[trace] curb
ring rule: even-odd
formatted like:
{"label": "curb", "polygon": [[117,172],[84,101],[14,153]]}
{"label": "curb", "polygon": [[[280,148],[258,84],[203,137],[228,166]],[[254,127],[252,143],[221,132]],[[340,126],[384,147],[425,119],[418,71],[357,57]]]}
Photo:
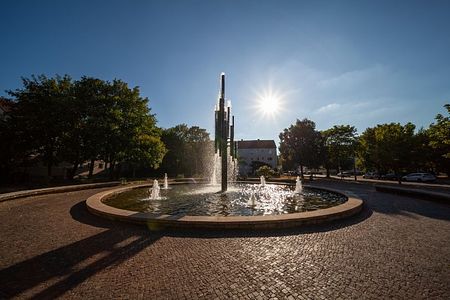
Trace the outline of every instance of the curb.
{"label": "curb", "polygon": [[302,225],[319,224],[349,217],[359,213],[362,209],[363,205],[363,201],[349,194],[337,190],[326,188],[320,188],[320,189],[345,195],[348,199],[345,203],[329,208],[312,211],[280,215],[260,216],[230,216],[226,217],[220,216],[179,216],[137,212],[115,208],[104,204],[101,200],[113,194],[120,193],[132,189],[151,186],[150,184],[144,184],[131,187],[127,187],[101,192],[90,197],[86,201],[87,209],[93,214],[102,217],[115,220],[146,225],[151,230],[158,230],[163,228],[228,229],[277,229],[297,227]]}
{"label": "curb", "polygon": [[424,200],[432,200],[442,202],[450,203],[450,194],[443,193],[424,190],[412,189],[401,187],[385,186],[375,185],[375,189],[380,192],[392,193],[397,194],[410,196],[418,198],[427,198]]}
{"label": "curb", "polygon": [[121,184],[121,182],[108,182],[106,183],[100,183],[86,184],[66,186],[40,189],[22,191],[2,194],[0,194],[0,202],[32,196],[42,195],[49,194],[75,191],[89,189],[105,187],[111,187],[116,186]]}

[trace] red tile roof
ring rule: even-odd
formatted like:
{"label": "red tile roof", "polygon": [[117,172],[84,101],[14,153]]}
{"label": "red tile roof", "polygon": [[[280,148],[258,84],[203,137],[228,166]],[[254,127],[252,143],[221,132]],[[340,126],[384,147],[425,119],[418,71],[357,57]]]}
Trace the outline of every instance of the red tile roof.
{"label": "red tile roof", "polygon": [[258,149],[263,148],[267,149],[268,148],[272,148],[276,149],[276,146],[274,140],[245,140],[247,141],[242,140],[240,141],[238,141],[238,149]]}

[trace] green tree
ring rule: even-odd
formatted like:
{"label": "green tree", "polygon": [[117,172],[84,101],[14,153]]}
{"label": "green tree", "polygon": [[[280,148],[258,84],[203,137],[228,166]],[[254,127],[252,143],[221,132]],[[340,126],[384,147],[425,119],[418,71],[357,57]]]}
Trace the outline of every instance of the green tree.
{"label": "green tree", "polygon": [[196,176],[209,175],[206,168],[210,169],[209,163],[211,159],[213,152],[212,144],[210,138],[209,133],[204,129],[197,126],[191,126],[187,132],[186,138],[185,151],[185,158],[186,166],[188,170],[187,173]]}
{"label": "green tree", "polygon": [[307,119],[299,120],[297,119],[296,123],[285,129],[279,134],[280,142],[280,148],[279,146],[280,153],[284,161],[290,164],[294,161],[300,168],[301,175],[303,179],[303,167],[314,168],[319,167],[322,161],[323,153],[323,141],[320,132],[316,131],[314,122]]}
{"label": "green tree", "polygon": [[426,171],[430,171],[434,172],[436,169],[435,157],[435,153],[433,149],[430,145],[430,138],[427,131],[422,128],[415,134],[411,149],[411,158],[409,167],[408,171],[414,172],[418,170]]}
{"label": "green tree", "polygon": [[11,111],[14,107],[14,102],[9,99],[4,98],[0,96],[0,100],[2,107],[6,110],[4,115],[0,115],[0,142],[0,165],[0,182],[12,181],[11,175],[15,167],[19,166],[22,160],[26,155],[26,148],[20,147],[19,139],[16,137],[17,133],[15,129],[10,121],[10,116]]}
{"label": "green tree", "polygon": [[[102,116],[103,126],[101,131],[102,135],[98,144],[101,150],[100,157],[109,163],[110,176],[113,177],[116,164],[131,161],[130,156],[133,157],[133,161],[136,163],[147,161],[151,166],[156,167],[161,163],[165,150],[162,144],[159,144],[160,136],[160,131],[156,124],[156,120],[155,116],[151,114],[148,105],[149,99],[140,97],[140,92],[138,87],[130,89],[125,82],[116,79],[106,85],[105,97],[100,97],[101,101],[105,104],[102,111]],[[151,159],[142,149],[153,150]],[[142,156],[135,156],[138,154],[142,154]],[[158,153],[159,149],[163,153]],[[120,166],[117,172],[120,172]]]}
{"label": "green tree", "polygon": [[408,123],[403,126],[398,123],[381,124],[373,128],[367,128],[365,132],[361,135],[358,150],[358,156],[362,165],[368,168],[374,167],[380,172],[385,172],[390,170],[394,171],[397,175],[399,183],[401,183],[401,171],[409,168],[412,156],[415,139],[414,131],[415,127],[412,123]]}
{"label": "green tree", "polygon": [[336,125],[331,128],[322,132],[322,135],[324,139],[324,144],[326,152],[325,159],[325,166],[327,169],[327,176],[329,176],[329,172],[330,166],[334,166],[340,172],[342,171],[342,167],[350,160],[353,160],[356,143],[356,129],[354,126],[346,125]]}
{"label": "green tree", "polygon": [[435,122],[431,124],[427,132],[429,139],[429,145],[433,150],[433,154],[436,165],[438,170],[445,172],[450,177],[450,104],[446,104],[445,107],[449,116],[445,116],[438,114],[435,118]]}
{"label": "green tree", "polygon": [[184,166],[183,168],[184,160],[184,148],[187,132],[190,128],[185,124],[182,124],[163,130],[161,138],[167,149],[167,153],[164,158],[162,164],[161,169],[165,172],[172,176],[176,176],[180,174],[184,174]]}
{"label": "green tree", "polygon": [[69,129],[71,125],[66,119],[66,111],[67,103],[71,101],[72,97],[71,93],[72,79],[67,75],[61,77],[49,78],[44,75],[32,76],[31,79],[22,78],[23,88],[12,91],[8,91],[8,94],[15,97],[15,108],[11,115],[11,124],[16,132],[16,141],[31,155],[38,155],[47,167],[47,174],[50,178],[52,174],[52,167],[61,160],[61,154],[62,142],[64,134]]}
{"label": "green tree", "polygon": [[363,168],[367,170],[376,170],[381,173],[381,166],[379,163],[380,159],[378,155],[378,145],[376,141],[375,134],[375,128],[368,128],[360,135],[356,149],[356,153],[358,160],[359,167]]}
{"label": "green tree", "polygon": [[265,178],[269,178],[273,176],[275,173],[276,172],[266,165],[264,165],[260,167],[256,170],[256,175],[259,176],[264,176]]}
{"label": "green tree", "polygon": [[209,133],[204,129],[197,126],[188,127],[186,124],[181,124],[174,127],[164,130],[162,134],[162,139],[168,150],[167,154],[164,158],[162,165],[162,169],[169,174],[173,176],[180,174],[188,176],[197,175],[195,176],[209,175],[206,169],[210,169],[210,161],[213,154],[213,145],[210,139]]}
{"label": "green tree", "polygon": [[252,161],[250,167],[251,165],[252,173],[253,174],[257,175],[257,172],[260,168],[265,166],[270,168],[270,165],[268,163],[259,161]]}
{"label": "green tree", "polygon": [[161,130],[156,126],[156,117],[150,113],[147,98],[142,98],[137,87],[132,89],[124,82],[120,80],[115,80],[111,82],[89,77],[83,77],[74,83],[69,76],[50,78],[42,75],[29,79],[23,78],[23,88],[8,93],[16,98],[14,108],[8,120],[8,125],[15,133],[14,143],[20,145],[20,149],[24,149],[24,157],[33,156],[41,158],[48,168],[48,174],[50,178],[53,165],[63,160],[73,163],[71,175],[75,174],[78,165],[86,160],[91,160],[91,167],[96,159],[102,159],[109,163],[111,177],[113,174],[115,165],[123,163],[134,165],[144,164],[155,168],[160,164],[165,153],[165,148],[160,139]]}
{"label": "green tree", "polygon": [[103,112],[105,104],[106,90],[108,83],[100,79],[89,77],[83,77],[79,80],[73,82],[72,86],[71,99],[64,106],[66,122],[71,125],[63,133],[61,155],[62,159],[68,162],[72,163],[73,167],[69,175],[70,179],[74,176],[77,169],[80,164],[87,160],[91,162],[89,176],[91,177],[95,160],[99,159],[99,155],[105,134],[104,127],[109,124],[104,118]]}

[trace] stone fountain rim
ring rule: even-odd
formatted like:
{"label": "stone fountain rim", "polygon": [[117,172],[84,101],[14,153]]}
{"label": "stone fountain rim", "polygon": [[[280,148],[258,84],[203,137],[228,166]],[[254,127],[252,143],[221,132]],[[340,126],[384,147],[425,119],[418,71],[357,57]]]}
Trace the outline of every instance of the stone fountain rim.
{"label": "stone fountain rim", "polygon": [[[114,220],[147,225],[151,229],[155,230],[163,228],[193,228],[216,229],[268,229],[298,227],[302,225],[311,224],[319,224],[349,217],[359,213],[362,209],[363,205],[363,201],[351,192],[327,188],[304,185],[306,187],[337,193],[347,197],[347,201],[342,204],[328,208],[311,211],[278,215],[256,216],[180,216],[131,211],[112,207],[103,203],[102,200],[113,195],[134,189],[153,186],[149,183],[118,188],[98,193],[90,197],[86,201],[86,205],[88,209],[92,214]],[[295,185],[287,182],[267,182],[267,184],[272,184]],[[185,182],[177,182],[170,185],[179,184],[188,184]]]}

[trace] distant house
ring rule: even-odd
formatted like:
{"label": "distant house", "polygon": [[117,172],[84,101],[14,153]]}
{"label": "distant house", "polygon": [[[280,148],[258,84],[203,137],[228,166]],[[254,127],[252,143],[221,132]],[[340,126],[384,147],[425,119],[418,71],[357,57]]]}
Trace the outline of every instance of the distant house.
{"label": "distant house", "polygon": [[242,140],[237,142],[237,152],[239,160],[239,173],[242,175],[248,175],[252,173],[253,169],[253,165],[258,164],[266,164],[273,168],[277,168],[277,155],[276,146],[274,140],[261,140]]}

